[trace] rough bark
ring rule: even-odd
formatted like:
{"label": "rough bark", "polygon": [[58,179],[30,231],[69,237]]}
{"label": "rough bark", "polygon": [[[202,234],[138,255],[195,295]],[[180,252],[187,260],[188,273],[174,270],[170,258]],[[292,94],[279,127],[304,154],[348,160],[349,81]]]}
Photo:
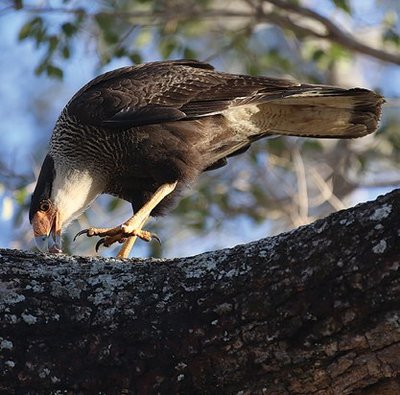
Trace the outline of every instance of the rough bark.
{"label": "rough bark", "polygon": [[0,392],[6,394],[146,394],[150,393],[215,394],[400,394],[400,273],[399,269],[400,191],[395,191],[385,196],[284,234],[233,248],[175,260],[135,260],[123,262],[113,259],[33,254],[19,251],[0,250]]}

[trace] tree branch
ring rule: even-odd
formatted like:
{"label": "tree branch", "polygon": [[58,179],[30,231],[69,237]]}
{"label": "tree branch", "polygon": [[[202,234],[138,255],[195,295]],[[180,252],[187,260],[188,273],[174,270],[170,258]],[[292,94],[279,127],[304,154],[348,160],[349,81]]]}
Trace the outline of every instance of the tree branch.
{"label": "tree branch", "polygon": [[310,28],[301,27],[296,23],[292,21],[288,16],[284,17],[280,16],[275,19],[276,23],[282,27],[285,27],[302,34],[326,39],[339,44],[345,48],[388,62],[400,65],[400,53],[389,52],[369,46],[357,40],[349,34],[347,34],[329,19],[306,7],[300,6],[294,3],[280,0],[262,0],[266,3],[269,3],[275,6],[281,10],[287,11],[301,16],[309,18],[322,24],[326,31],[326,33],[322,34]]}
{"label": "tree branch", "polygon": [[390,388],[393,394],[400,388],[400,275],[399,240],[400,218],[400,189],[378,199],[335,214],[294,231],[233,248],[175,260],[133,260],[124,262],[114,259],[45,255],[0,249],[0,392],[6,394],[78,393],[137,394],[164,393],[322,394],[379,393]]}
{"label": "tree branch", "polygon": [[[224,9],[203,9],[198,7],[176,8],[157,11],[144,11],[140,10],[132,12],[115,10],[96,13],[90,13],[82,8],[46,7],[23,6],[25,11],[37,13],[68,13],[92,18],[104,15],[122,19],[134,20],[136,25],[143,25],[143,21],[156,20],[161,24],[166,24],[168,20],[182,21],[216,19],[246,18],[263,22],[267,22],[292,31],[297,35],[314,37],[334,42],[350,50],[387,62],[400,65],[400,54],[373,47],[359,41],[345,32],[329,19],[306,7],[297,5],[295,3],[279,0],[261,0],[266,4],[270,4],[274,7],[271,13],[254,4],[253,9],[236,11]],[[315,22],[324,28],[325,32],[302,24],[300,19],[295,21],[291,16],[305,17]]]}

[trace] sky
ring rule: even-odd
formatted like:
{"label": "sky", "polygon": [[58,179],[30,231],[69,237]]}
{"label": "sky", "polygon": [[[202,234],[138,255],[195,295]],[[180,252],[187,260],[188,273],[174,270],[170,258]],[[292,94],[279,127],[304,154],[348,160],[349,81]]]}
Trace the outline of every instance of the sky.
{"label": "sky", "polygon": [[[50,79],[46,76],[36,76],[33,72],[34,66],[42,55],[31,42],[17,42],[18,32],[26,17],[24,13],[15,12],[1,18],[0,27],[0,104],[0,154],[5,164],[17,174],[25,175],[31,172],[37,174],[38,166],[51,133],[52,128],[60,111],[68,100],[79,88],[96,74],[97,60],[81,46],[65,66],[65,76],[62,82]],[[255,229],[252,224],[244,219],[239,219],[240,222],[227,222],[228,231],[224,234],[214,233],[204,238],[201,245],[196,244],[196,237],[192,236],[186,239],[186,246],[169,244],[169,256],[183,255],[223,246],[229,246],[266,236],[270,230],[267,223]],[[387,97],[400,97],[400,66],[383,66],[364,57],[359,60],[365,73],[363,77],[367,85],[371,81],[380,86]],[[29,228],[28,218],[24,217],[21,225],[15,230],[14,217],[18,208],[14,201],[13,191],[0,187],[0,246],[11,248],[16,245],[13,241],[20,230]],[[364,23],[371,23],[380,16],[380,10],[371,7],[375,3],[371,0],[353,0],[359,11],[354,20]],[[329,15],[329,1],[308,0],[310,4],[322,13]],[[368,197],[365,191],[359,191],[354,200],[372,198],[385,191],[378,188],[368,190]],[[108,65],[103,71],[125,65],[126,60],[117,60]],[[139,247],[137,255],[146,255],[146,249]],[[155,60],[149,52],[146,60]],[[240,235],[234,230],[238,228],[244,230]],[[26,243],[28,249],[32,246],[32,242]],[[33,190],[33,183],[29,190]],[[125,213],[129,213],[128,206]]]}

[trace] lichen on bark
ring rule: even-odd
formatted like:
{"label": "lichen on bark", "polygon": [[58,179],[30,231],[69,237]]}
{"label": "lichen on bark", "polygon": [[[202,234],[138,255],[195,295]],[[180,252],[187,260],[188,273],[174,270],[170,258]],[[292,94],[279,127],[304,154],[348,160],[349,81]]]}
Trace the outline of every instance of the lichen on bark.
{"label": "lichen on bark", "polygon": [[371,393],[398,389],[400,366],[400,280],[399,267],[400,191],[395,192],[287,233],[232,248],[174,260],[128,260],[47,255],[0,249],[0,393],[20,394],[71,393],[140,394],[155,393],[330,394]]}

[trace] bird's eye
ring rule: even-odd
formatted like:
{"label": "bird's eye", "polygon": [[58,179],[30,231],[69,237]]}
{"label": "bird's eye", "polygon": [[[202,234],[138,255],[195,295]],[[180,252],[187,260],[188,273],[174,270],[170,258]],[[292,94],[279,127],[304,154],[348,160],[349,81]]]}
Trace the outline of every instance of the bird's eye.
{"label": "bird's eye", "polygon": [[46,200],[41,202],[39,207],[40,211],[47,212],[50,208],[50,202]]}

